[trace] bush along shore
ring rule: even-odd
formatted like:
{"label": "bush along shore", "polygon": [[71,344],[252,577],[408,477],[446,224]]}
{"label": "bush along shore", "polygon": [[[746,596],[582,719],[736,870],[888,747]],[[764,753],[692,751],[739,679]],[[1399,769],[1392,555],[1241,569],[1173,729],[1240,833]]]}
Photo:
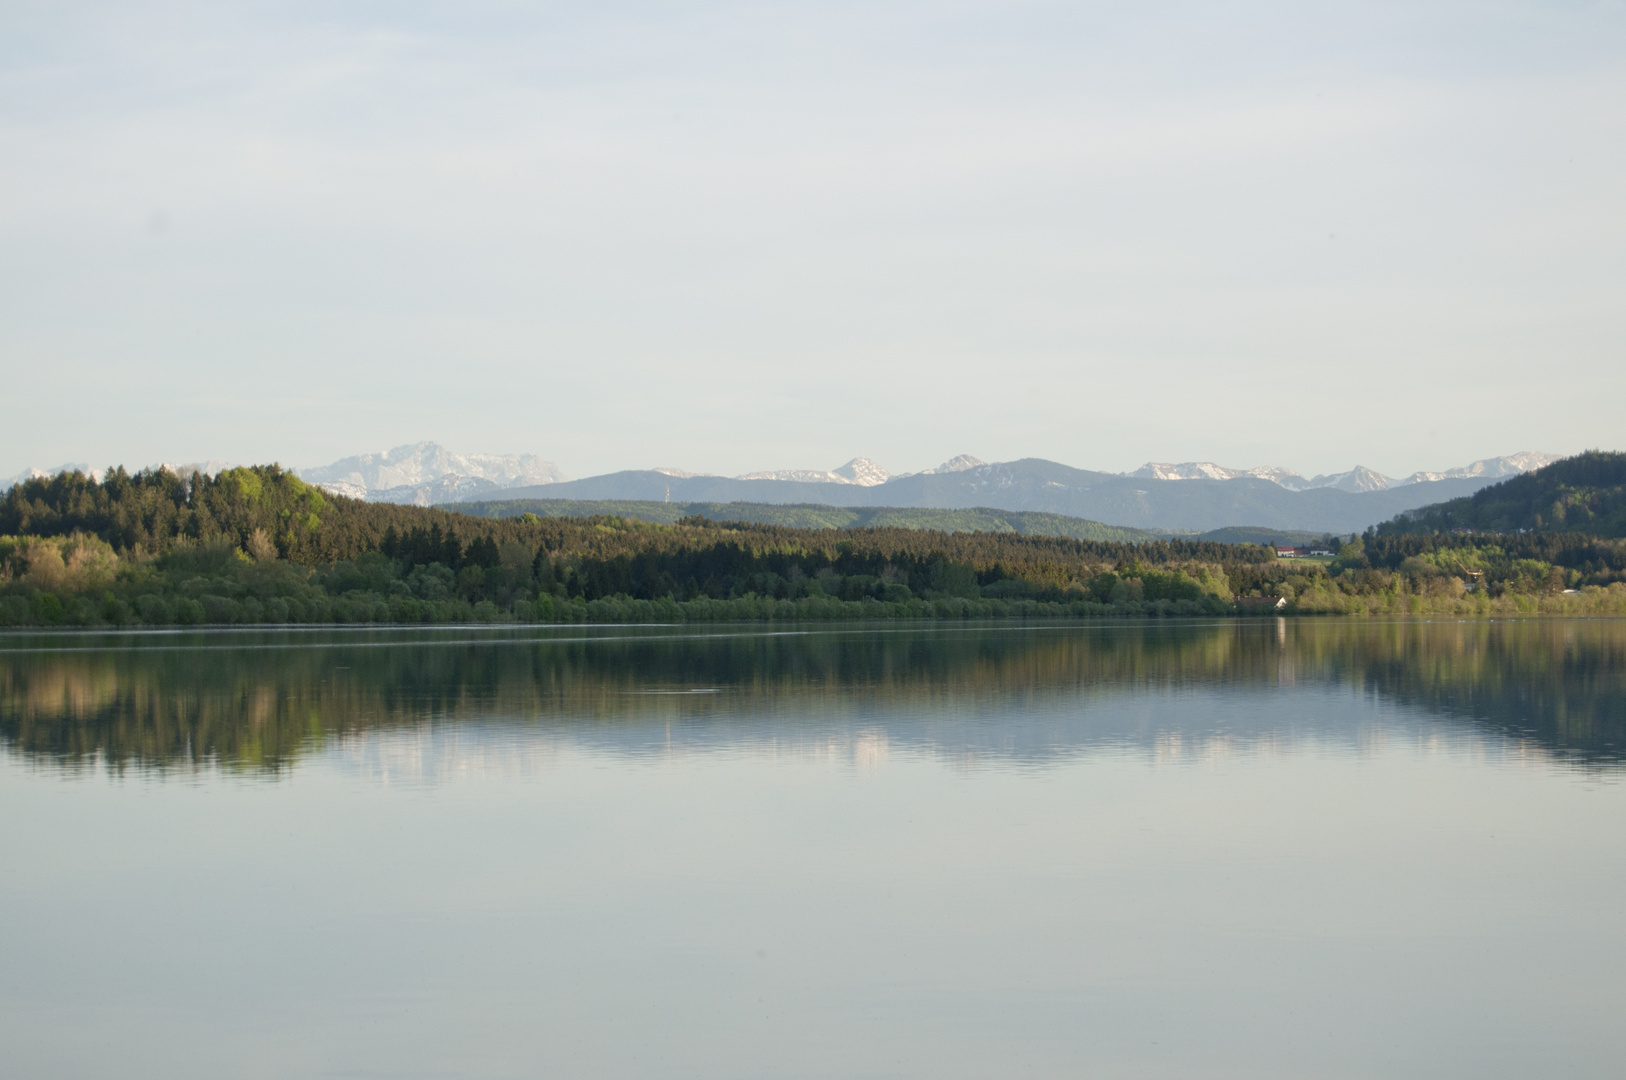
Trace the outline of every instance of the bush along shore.
{"label": "bush along shore", "polygon": [[1365,536],[1347,538],[1331,560],[1279,559],[1272,547],[1192,541],[1110,542],[997,533],[948,533],[900,528],[810,529],[688,518],[666,525],[609,517],[488,519],[425,508],[359,502],[323,493],[273,465],[201,475],[111,470],[102,482],[72,473],[19,484],[0,498],[0,626],[511,622],[658,622],[764,620],[1155,617],[1278,614],[1626,614],[1626,542],[1575,534]]}

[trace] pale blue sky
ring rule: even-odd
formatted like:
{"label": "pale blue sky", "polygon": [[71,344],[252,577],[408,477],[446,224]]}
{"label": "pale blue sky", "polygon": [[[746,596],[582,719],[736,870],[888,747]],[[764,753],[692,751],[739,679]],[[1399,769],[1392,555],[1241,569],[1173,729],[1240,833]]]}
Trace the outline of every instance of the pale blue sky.
{"label": "pale blue sky", "polygon": [[1121,471],[1150,459],[1286,465],[1311,474],[1365,464],[1395,475],[1522,449],[1626,448],[1626,10],[1621,3],[853,4],[84,4],[11,0],[0,22],[0,476],[36,465],[220,458],[308,465],[428,437],[463,451],[539,452],[573,476],[657,464],[728,473],[771,467],[830,467],[861,453],[898,472],[967,452],[991,461],[1032,456]]}

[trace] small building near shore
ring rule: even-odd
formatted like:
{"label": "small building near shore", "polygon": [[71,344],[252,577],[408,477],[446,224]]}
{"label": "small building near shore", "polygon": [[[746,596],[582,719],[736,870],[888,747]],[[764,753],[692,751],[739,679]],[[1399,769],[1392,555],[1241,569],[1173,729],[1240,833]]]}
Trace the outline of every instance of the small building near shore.
{"label": "small building near shore", "polygon": [[1282,545],[1274,545],[1275,554],[1279,558],[1331,557],[1337,553],[1327,547],[1318,545],[1305,547]]}

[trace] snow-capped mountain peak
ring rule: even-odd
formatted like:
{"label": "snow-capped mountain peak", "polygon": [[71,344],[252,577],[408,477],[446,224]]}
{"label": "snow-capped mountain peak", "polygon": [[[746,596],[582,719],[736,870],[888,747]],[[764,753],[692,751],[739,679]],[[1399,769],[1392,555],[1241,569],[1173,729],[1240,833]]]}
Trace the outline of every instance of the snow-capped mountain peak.
{"label": "snow-capped mountain peak", "polygon": [[1526,451],[1496,458],[1482,459],[1465,466],[1440,472],[1420,471],[1394,483],[1398,485],[1462,478],[1479,478],[1498,479],[1533,471],[1559,460],[1562,455],[1530,451]]}
{"label": "snow-capped mountain peak", "polygon": [[79,472],[99,481],[100,471],[91,469],[89,465],[84,463],[66,463],[52,469],[46,470],[34,467],[25,470],[13,476],[0,480],[0,491],[7,490],[17,484],[36,479],[48,479],[63,473]]}
{"label": "snow-capped mountain peak", "polygon": [[954,473],[967,471],[988,465],[984,461],[968,454],[962,454],[932,469],[924,470],[924,474],[930,475]]}
{"label": "snow-capped mountain peak", "polygon": [[430,440],[371,454],[356,455],[325,466],[298,470],[299,477],[335,494],[369,500],[429,505],[433,503],[483,497],[504,488],[555,483],[565,479],[557,466],[534,455],[457,454]]}
{"label": "snow-capped mountain peak", "polygon": [[1363,466],[1358,466],[1344,473],[1316,476],[1305,485],[1305,489],[1322,488],[1331,488],[1356,493],[1380,490],[1396,485],[1397,481]]}
{"label": "snow-capped mountain peak", "polygon": [[[833,483],[872,487],[918,474],[910,473],[892,474],[871,459],[858,457],[833,470],[767,470],[748,473],[735,478],[742,480],[771,480],[810,483]],[[924,470],[920,475],[956,473],[986,466],[986,462],[970,455],[960,455],[935,468]]]}
{"label": "snow-capped mountain peak", "polygon": [[1151,462],[1126,475],[1157,480],[1183,480],[1202,479],[1229,480],[1252,478],[1267,480],[1293,491],[1330,488],[1356,493],[1380,490],[1422,482],[1467,478],[1498,479],[1529,472],[1558,460],[1562,456],[1543,452],[1526,451],[1510,455],[1476,461],[1469,465],[1440,472],[1416,472],[1403,479],[1392,478],[1361,465],[1342,473],[1318,475],[1312,478],[1279,466],[1264,466],[1245,469],[1230,468],[1210,462],[1162,463]]}
{"label": "snow-capped mountain peak", "polygon": [[832,471],[834,475],[843,478],[847,482],[863,486],[874,486],[885,483],[890,477],[888,471],[869,458],[857,457]]}
{"label": "snow-capped mountain peak", "polygon": [[804,470],[798,469],[766,470],[744,474],[735,478],[742,480],[768,480],[810,483],[831,483],[875,486],[886,482],[892,477],[886,470],[870,459],[858,457],[833,470]]}
{"label": "snow-capped mountain peak", "polygon": [[1135,477],[1162,480],[1214,479],[1225,480],[1248,478],[1264,479],[1294,490],[1301,490],[1312,483],[1306,478],[1293,470],[1275,466],[1267,466],[1244,469],[1224,467],[1211,462],[1159,463],[1150,462],[1128,475]]}

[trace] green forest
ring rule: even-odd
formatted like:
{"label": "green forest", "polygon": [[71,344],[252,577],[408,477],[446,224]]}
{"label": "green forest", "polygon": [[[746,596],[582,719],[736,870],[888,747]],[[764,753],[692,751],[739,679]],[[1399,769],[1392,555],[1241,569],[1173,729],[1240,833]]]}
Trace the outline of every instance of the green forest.
{"label": "green forest", "polygon": [[1380,535],[1470,532],[1513,533],[1540,531],[1577,533],[1614,538],[1626,537],[1626,453],[1590,451],[1481,489],[1473,495],[1404,513],[1376,528]]}
{"label": "green forest", "polygon": [[75,472],[18,484],[0,498],[0,625],[185,625],[250,623],[639,622],[892,618],[1151,617],[1265,613],[1626,613],[1626,542],[1571,533],[1404,536],[1373,532],[1345,543],[1331,565],[1278,559],[1269,547],[1198,540],[1095,540],[1000,531],[949,531],[891,526],[809,528],[688,516],[660,524],[618,516],[546,517],[531,512],[496,518],[331,496],[273,465],[182,477],[168,471],[111,471],[100,482]]}
{"label": "green forest", "polygon": [[1028,511],[1007,511],[985,508],[949,509],[887,507],[844,507],[810,504],[718,503],[672,503],[649,501],[602,501],[527,499],[442,504],[442,509],[483,517],[516,517],[528,512],[543,517],[584,517],[610,515],[654,523],[672,524],[685,517],[705,517],[712,520],[783,526],[796,529],[891,528],[945,532],[997,532],[1128,543],[1157,539],[1158,534],[1063,515]]}
{"label": "green forest", "polygon": [[1334,542],[1326,533],[1255,526],[1232,526],[1203,532],[1155,532],[1040,511],[1010,511],[983,507],[952,509],[893,507],[845,507],[820,504],[711,503],[676,503],[630,500],[519,499],[440,504],[441,509],[483,517],[516,517],[530,512],[542,517],[588,517],[608,515],[670,525],[685,517],[701,516],[718,521],[745,522],[805,529],[883,527],[946,532],[999,532],[1128,543],[1159,539],[1194,539],[1233,543],[1309,545]]}

